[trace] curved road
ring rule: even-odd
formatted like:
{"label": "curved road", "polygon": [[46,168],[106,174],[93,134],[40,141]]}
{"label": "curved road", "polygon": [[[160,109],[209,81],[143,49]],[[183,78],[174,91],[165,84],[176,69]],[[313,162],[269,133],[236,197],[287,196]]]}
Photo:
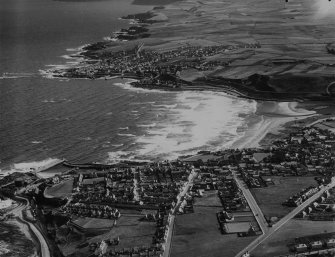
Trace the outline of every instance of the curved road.
{"label": "curved road", "polygon": [[49,248],[45,239],[41,232],[40,232],[34,224],[24,219],[23,216],[22,212],[29,206],[29,201],[25,198],[17,196],[16,197],[25,201],[27,203],[25,204],[21,204],[21,203],[15,208],[8,213],[11,213],[18,217],[26,223],[27,223],[32,232],[34,233],[40,244],[40,247],[41,257],[51,257],[51,254]]}

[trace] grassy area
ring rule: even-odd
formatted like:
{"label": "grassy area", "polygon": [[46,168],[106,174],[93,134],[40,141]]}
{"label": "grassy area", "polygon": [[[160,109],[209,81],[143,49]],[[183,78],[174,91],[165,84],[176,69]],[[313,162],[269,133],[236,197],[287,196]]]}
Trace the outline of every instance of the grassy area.
{"label": "grassy area", "polygon": [[217,193],[216,189],[215,191],[205,191],[202,197],[196,198],[195,199],[194,206],[200,206],[217,207],[222,207],[222,205],[219,198],[217,194]]}
{"label": "grassy area", "polygon": [[122,216],[117,222],[116,226],[113,227],[110,232],[95,237],[89,240],[90,242],[94,242],[120,237],[120,242],[117,247],[118,249],[134,247],[145,246],[150,246],[152,242],[152,238],[155,232],[156,228],[156,222],[145,222],[139,221],[139,217],[127,216]]}
{"label": "grassy area", "polygon": [[103,228],[109,228],[113,227],[114,220],[106,219],[90,218],[84,217],[86,218],[79,218],[73,221],[76,224],[84,228],[88,229],[93,228],[98,228],[96,229]]}
{"label": "grassy area", "polygon": [[264,242],[261,244],[252,252],[254,257],[261,257],[274,256],[281,255],[289,253],[288,245],[292,243],[296,237],[301,237],[315,234],[335,232],[335,227],[333,221],[321,221],[297,220],[291,220],[278,231]]}
{"label": "grassy area", "polygon": [[222,235],[220,231],[216,216],[216,212],[222,208],[210,207],[206,207],[194,206],[195,211],[194,213],[177,216],[175,223],[172,240],[172,244],[171,257],[220,257],[224,256],[227,257],[234,256],[242,249],[255,239],[255,237],[238,238],[236,234]]}
{"label": "grassy area", "polygon": [[282,206],[282,203],[291,196],[299,192],[304,188],[306,188],[311,185],[317,185],[317,184],[313,177],[290,177],[270,176],[275,185],[271,185],[267,187],[263,188],[251,189],[251,191],[261,209],[265,216],[270,217],[277,217],[279,218],[284,216],[290,212],[293,208]]}
{"label": "grassy area", "polygon": [[73,179],[69,179],[56,185],[45,189],[45,196],[48,197],[57,197],[61,198],[66,197],[71,195],[73,187]]}

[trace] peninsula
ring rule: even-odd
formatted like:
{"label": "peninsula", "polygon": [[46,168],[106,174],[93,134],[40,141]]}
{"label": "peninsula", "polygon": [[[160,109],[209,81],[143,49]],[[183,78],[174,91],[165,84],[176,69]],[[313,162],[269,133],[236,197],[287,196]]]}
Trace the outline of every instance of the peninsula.
{"label": "peninsula", "polygon": [[131,26],[113,34],[110,40],[96,43],[84,47],[79,55],[85,60],[65,69],[52,70],[53,76],[71,78],[108,79],[116,76],[124,78],[134,78],[133,87],[156,88],[166,90],[206,90],[221,91],[247,98],[274,100],[315,100],[328,101],[333,99],[335,62],[333,52],[334,35],[332,31],[334,19],[329,19],[320,12],[320,8],[327,8],[324,3],[317,3],[311,0],[305,1],[279,1],[271,2],[260,0],[243,1],[241,0],[220,2],[209,0],[205,2],[197,1],[178,1],[166,6],[158,6],[148,12],[126,16],[122,18],[130,20]]}

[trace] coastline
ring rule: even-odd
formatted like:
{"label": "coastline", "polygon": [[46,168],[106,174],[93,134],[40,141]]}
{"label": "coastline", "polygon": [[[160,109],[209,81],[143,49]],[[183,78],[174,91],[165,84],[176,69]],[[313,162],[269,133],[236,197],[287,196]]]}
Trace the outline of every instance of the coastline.
{"label": "coastline", "polygon": [[[204,90],[219,91],[249,99],[275,101],[302,101],[306,100],[321,101],[332,101],[334,96],[331,87],[333,83],[333,64],[328,64],[329,54],[324,51],[320,52],[320,61],[303,57],[310,50],[294,51],[291,58],[287,58],[288,53],[284,51],[280,44],[268,47],[268,38],[261,35],[251,33],[250,37],[224,26],[217,29],[223,34],[232,33],[234,40],[216,37],[209,32],[205,35],[199,35],[192,30],[192,39],[188,38],[186,33],[191,33],[189,27],[179,23],[173,30],[173,35],[168,25],[178,22],[181,17],[189,18],[200,31],[203,26],[206,30],[209,22],[214,26],[218,22],[202,15],[218,9],[214,1],[206,4],[171,0],[167,6],[156,6],[146,12],[121,17],[120,19],[129,20],[130,27],[114,32],[114,36],[104,41],[91,44],[84,47],[74,57],[82,56],[83,60],[75,65],[78,59],[73,62],[74,66],[66,66],[48,70],[44,75],[66,79],[84,78],[89,79],[108,79],[115,76],[139,79],[133,86],[140,88],[166,90]],[[229,10],[231,2],[222,3],[222,15],[230,14]],[[171,61],[168,52],[181,59],[170,66]],[[161,73],[160,66],[169,66],[171,73]],[[145,67],[138,69],[136,62],[147,63]],[[303,8],[310,11],[311,6],[307,3]],[[123,67],[128,58],[134,60]],[[261,37],[256,43],[252,36]],[[235,22],[234,18],[227,18],[228,22]],[[277,5],[278,11],[282,11],[282,5]],[[183,67],[180,71],[175,66]],[[195,11],[197,18],[192,17]],[[263,47],[267,49],[265,56]],[[236,4],[243,5],[239,0]],[[283,18],[281,13],[277,18]],[[302,42],[296,41],[297,46]],[[307,37],[304,33],[301,37]],[[142,57],[140,51],[144,52]],[[319,71],[325,69],[324,73]]]}
{"label": "coastline", "polygon": [[[321,115],[316,112],[311,110],[305,109],[296,102],[257,102],[257,109],[253,117],[250,117],[247,123],[247,128],[244,135],[240,138],[231,144],[231,148],[260,148],[269,146],[272,140],[279,139],[280,135],[284,136],[289,128],[294,124],[301,121],[309,120],[313,117]],[[268,107],[272,106],[272,109]]]}
{"label": "coastline", "polygon": [[0,246],[4,247],[4,249],[0,249],[4,252],[4,256],[31,257],[37,257],[38,255],[36,249],[36,243],[33,238],[29,231],[28,227],[24,224],[15,219],[11,219],[11,220],[0,222],[1,227],[4,227],[3,233],[0,238],[0,243],[3,242]]}

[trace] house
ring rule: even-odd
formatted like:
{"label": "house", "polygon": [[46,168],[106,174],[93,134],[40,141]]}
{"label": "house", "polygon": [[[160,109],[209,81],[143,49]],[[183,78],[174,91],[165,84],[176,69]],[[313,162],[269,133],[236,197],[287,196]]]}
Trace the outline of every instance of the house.
{"label": "house", "polygon": [[315,241],[310,244],[312,250],[320,249],[324,246],[323,245],[321,241]]}
{"label": "house", "polygon": [[326,244],[328,248],[332,248],[335,247],[335,239],[333,238],[331,238],[327,240],[326,243]]}
{"label": "house", "polygon": [[299,245],[295,245],[295,250],[300,253],[303,252],[307,251],[307,245],[305,244],[297,244]]}

